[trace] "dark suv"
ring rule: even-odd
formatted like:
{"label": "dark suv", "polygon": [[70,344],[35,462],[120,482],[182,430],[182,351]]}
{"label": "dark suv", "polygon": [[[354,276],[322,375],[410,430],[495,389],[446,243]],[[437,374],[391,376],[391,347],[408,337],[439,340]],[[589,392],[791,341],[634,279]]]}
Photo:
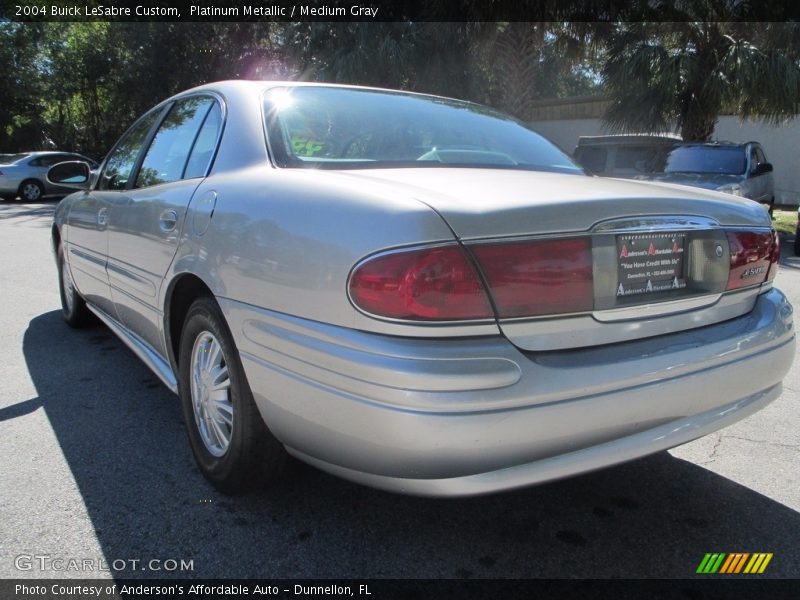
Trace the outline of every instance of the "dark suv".
{"label": "dark suv", "polygon": [[748,198],[766,205],[771,213],[774,203],[773,166],[768,162],[761,145],[754,141],[743,143],[717,142],[686,142],[667,136],[649,136],[625,135],[581,137],[574,153],[575,160],[588,170],[598,175],[653,180],[705,188]]}

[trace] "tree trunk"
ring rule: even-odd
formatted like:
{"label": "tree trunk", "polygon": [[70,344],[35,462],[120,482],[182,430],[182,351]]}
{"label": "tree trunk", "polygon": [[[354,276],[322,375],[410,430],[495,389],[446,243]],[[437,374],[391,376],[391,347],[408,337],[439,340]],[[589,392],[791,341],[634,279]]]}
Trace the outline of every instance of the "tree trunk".
{"label": "tree trunk", "polygon": [[700,141],[705,142],[710,140],[713,134],[717,120],[716,113],[698,110],[698,107],[690,107],[682,116],[680,125],[681,129],[681,136],[684,141]]}

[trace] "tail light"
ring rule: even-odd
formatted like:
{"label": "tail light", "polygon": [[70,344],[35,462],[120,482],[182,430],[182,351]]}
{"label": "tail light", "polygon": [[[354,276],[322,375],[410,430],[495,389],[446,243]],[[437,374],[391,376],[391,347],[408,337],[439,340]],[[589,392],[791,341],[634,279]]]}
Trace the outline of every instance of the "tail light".
{"label": "tail light", "polygon": [[773,281],[777,274],[780,261],[780,242],[777,230],[772,230],[773,240],[773,246],[772,253],[770,257],[771,266],[768,274],[767,281]]}
{"label": "tail light", "polygon": [[[442,321],[496,318],[504,319],[587,312],[594,310],[594,271],[591,236],[573,238],[501,243],[480,243],[468,245],[468,251],[457,244],[389,253],[366,260],[356,267],[350,277],[349,290],[351,299],[358,308],[372,315],[407,320]],[[726,291],[759,285],[775,278],[780,254],[777,233],[773,231],[729,231],[724,234],[727,238],[730,258]],[[696,264],[691,268],[704,275],[694,278],[694,293],[709,293],[709,284],[720,292],[725,284],[725,271],[713,278]]]}
{"label": "tail light", "polygon": [[730,253],[730,271],[726,290],[733,290],[758,284],[773,279],[776,273],[780,255],[779,244],[776,232],[732,231],[727,233]]}
{"label": "tail light", "polygon": [[477,245],[471,248],[485,276],[500,318],[506,318],[561,314],[588,311],[592,310],[594,301],[591,238],[581,238],[501,244]]}
{"label": "tail light", "polygon": [[474,268],[460,246],[449,246],[414,250],[378,256],[363,263],[352,273],[349,285],[350,296],[355,305],[367,312],[379,316],[401,319],[418,320],[456,320],[493,318],[493,313],[484,288]]}
{"label": "tail light", "polygon": [[[349,289],[354,304],[366,312],[379,316],[415,320],[452,320],[494,318],[494,314],[485,287],[462,247],[450,246],[408,251],[378,256],[359,265],[351,275]],[[499,317],[504,318],[570,313],[591,310],[593,305],[591,238],[499,244],[481,244],[470,247],[486,279]]]}

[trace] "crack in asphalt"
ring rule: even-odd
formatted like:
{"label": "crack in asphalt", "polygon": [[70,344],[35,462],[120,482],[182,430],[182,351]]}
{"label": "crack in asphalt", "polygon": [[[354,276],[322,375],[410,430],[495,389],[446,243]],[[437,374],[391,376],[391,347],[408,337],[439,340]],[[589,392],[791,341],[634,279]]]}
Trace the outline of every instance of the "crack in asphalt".
{"label": "crack in asphalt", "polygon": [[[720,443],[723,438],[729,438],[743,441],[747,441],[753,443],[770,445],[771,446],[796,450],[800,448],[800,443],[794,444],[786,444],[772,441],[768,440],[760,440],[752,439],[747,437],[732,435],[724,435],[720,436]],[[715,450],[716,452],[716,445]]]}
{"label": "crack in asphalt", "polygon": [[702,466],[703,465],[711,464],[715,462],[717,457],[716,455],[719,448],[722,442],[722,436],[718,433],[713,433],[713,435],[716,439],[709,455],[708,460],[702,461],[697,461],[696,465],[697,464]]}

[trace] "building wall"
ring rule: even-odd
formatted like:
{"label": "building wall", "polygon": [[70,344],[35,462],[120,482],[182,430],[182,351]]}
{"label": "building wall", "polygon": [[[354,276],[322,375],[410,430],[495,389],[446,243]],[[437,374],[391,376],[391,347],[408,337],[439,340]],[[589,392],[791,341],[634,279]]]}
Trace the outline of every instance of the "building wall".
{"label": "building wall", "polygon": [[[794,119],[783,125],[774,126],[761,121],[741,121],[736,116],[721,116],[716,126],[714,140],[738,142],[757,141],[761,143],[768,159],[774,166],[774,175],[777,204],[792,205],[800,205],[800,118]],[[580,136],[609,134],[599,118],[571,118],[567,119],[539,120],[531,122],[532,128],[548,138],[568,154],[572,154]]]}

